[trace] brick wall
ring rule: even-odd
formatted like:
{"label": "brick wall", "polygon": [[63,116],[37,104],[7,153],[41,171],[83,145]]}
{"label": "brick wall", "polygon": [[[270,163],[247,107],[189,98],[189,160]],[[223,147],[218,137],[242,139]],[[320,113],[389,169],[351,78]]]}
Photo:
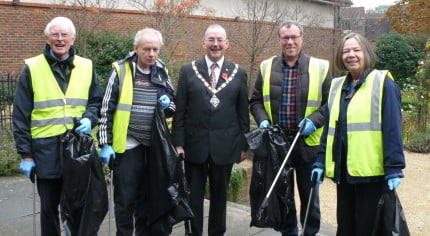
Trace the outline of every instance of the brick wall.
{"label": "brick wall", "polygon": [[[25,3],[13,4],[9,1],[0,1],[0,71],[12,71],[19,72],[22,67],[23,59],[34,56],[40,53],[45,43],[45,38],[43,34],[44,28],[51,18],[60,15],[69,17],[75,22],[77,16],[72,8],[63,6]],[[250,37],[240,30],[240,24],[246,24],[246,21],[234,21],[233,19],[219,18],[212,18],[198,16],[187,19],[187,24],[191,31],[181,43],[179,46],[179,51],[175,56],[178,61],[194,59],[200,58],[205,53],[201,46],[201,41],[204,31],[209,24],[218,23],[225,27],[229,35],[229,38],[237,38],[245,40]],[[333,61],[334,48],[340,36],[340,31],[336,29],[325,28],[305,27],[304,50],[307,54]],[[101,29],[113,30],[123,34],[129,33],[134,34],[138,30],[148,25],[148,23],[140,12],[128,10],[112,10],[105,13],[110,19],[105,21],[98,27]],[[248,58],[245,52],[231,41],[230,46],[226,53],[226,57],[242,65],[247,69],[249,68]],[[281,53],[275,37],[271,46],[258,59],[258,63],[265,58]]]}

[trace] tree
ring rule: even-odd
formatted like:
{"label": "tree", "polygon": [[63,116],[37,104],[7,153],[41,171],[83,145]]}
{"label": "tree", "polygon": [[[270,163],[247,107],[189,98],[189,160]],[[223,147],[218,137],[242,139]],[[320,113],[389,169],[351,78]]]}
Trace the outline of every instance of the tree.
{"label": "tree", "polygon": [[168,63],[172,59],[174,54],[177,53],[179,45],[192,30],[186,23],[186,19],[190,17],[193,12],[198,9],[202,9],[203,13],[209,14],[213,13],[213,9],[204,7],[201,4],[201,0],[157,0],[153,1],[149,0],[126,0],[133,6],[142,11],[142,14],[149,18],[148,21],[151,27],[157,29],[163,34],[164,46],[168,49],[162,52],[168,52],[168,54],[164,54],[163,60]]}
{"label": "tree", "polygon": [[[281,1],[277,0],[241,0],[235,9],[237,15],[244,20],[237,25],[240,35],[232,34],[228,37],[248,55],[249,68],[248,87],[248,93],[251,94],[258,69],[258,62],[260,56],[269,51],[277,45],[278,31],[278,27],[281,22],[287,19],[293,20],[303,24],[305,21],[308,26],[320,26],[325,20],[319,12],[306,13],[302,6],[303,3],[296,0]],[[242,36],[243,34],[250,35],[244,41]]]}
{"label": "tree", "polygon": [[413,82],[413,76],[415,75],[418,60],[421,56],[421,53],[416,49],[410,45],[405,37],[395,32],[390,32],[390,33],[381,35],[378,39],[376,46],[376,53],[378,57],[375,67],[378,69],[385,69],[391,71],[397,83],[401,89],[405,88],[407,83]]}
{"label": "tree", "polygon": [[423,32],[430,35],[430,0],[399,0],[397,3],[388,9],[384,17],[390,19],[392,24],[392,28],[399,33],[414,32]]}
{"label": "tree", "polygon": [[87,56],[92,59],[94,63],[94,67],[96,71],[102,88],[105,88],[106,81],[113,62],[125,57],[129,52],[133,50],[133,39],[134,35],[119,35],[115,32],[109,31],[105,31],[93,35],[93,36],[88,38],[86,42],[88,47]]}
{"label": "tree", "polygon": [[372,9],[368,10],[366,10],[366,14],[383,14],[389,9],[390,5],[380,5]]}
{"label": "tree", "polygon": [[57,0],[55,4],[63,5],[67,5],[72,7],[74,11],[70,11],[72,15],[71,17],[76,28],[77,37],[75,41],[76,48],[81,56],[88,57],[89,47],[88,40],[94,35],[100,31],[100,25],[109,20],[109,16],[107,12],[112,9],[114,9],[118,6],[117,0],[107,1],[109,0]]}
{"label": "tree", "polygon": [[248,20],[240,23],[238,26],[239,27],[238,31],[242,35],[244,34],[249,35],[248,40],[243,40],[243,37],[234,38],[233,34],[230,38],[232,42],[236,43],[239,47],[245,51],[248,56],[250,68],[249,69],[248,88],[248,92],[250,95],[255,79],[255,75],[258,69],[257,59],[264,51],[273,46],[273,39],[277,38],[277,29],[278,25],[285,17],[285,11],[283,11],[279,5],[279,1],[273,0],[241,0],[245,7],[243,10],[238,12],[241,17]]}
{"label": "tree", "polygon": [[426,55],[420,60],[416,75],[416,82],[417,86],[415,92],[416,90],[416,95],[418,103],[417,104],[418,107],[417,112],[418,113],[417,120],[417,126],[418,130],[425,133],[429,129],[427,124],[430,118],[430,40],[428,40],[426,44]]}

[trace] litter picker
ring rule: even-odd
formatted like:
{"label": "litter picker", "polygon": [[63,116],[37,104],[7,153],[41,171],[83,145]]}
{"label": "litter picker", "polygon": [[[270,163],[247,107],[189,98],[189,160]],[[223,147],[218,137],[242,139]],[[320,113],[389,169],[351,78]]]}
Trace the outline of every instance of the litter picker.
{"label": "litter picker", "polygon": [[33,167],[30,173],[30,179],[33,184],[33,236],[36,236],[36,188],[37,182],[36,177],[35,168]]}
{"label": "litter picker", "polygon": [[[184,187],[183,191],[184,190],[186,194],[187,200],[189,200],[189,191],[187,181],[185,175],[185,167],[184,163],[185,157],[183,153],[180,153],[179,156],[181,168],[183,175],[183,177],[182,182],[183,180],[182,186]],[[192,236],[192,230],[190,224],[190,219],[189,221],[188,219],[184,221],[185,232],[185,236]]]}
{"label": "litter picker", "polygon": [[311,187],[309,195],[308,200],[305,217],[304,220],[302,231],[300,235],[303,236],[305,232],[306,228],[307,221],[308,217],[308,215],[310,208],[313,196],[313,194],[316,184],[317,177],[317,173],[312,174]]}
{"label": "litter picker", "polygon": [[109,192],[108,217],[108,231],[109,231],[108,235],[110,236],[111,234],[111,213],[113,205],[113,194],[112,196],[113,188],[113,158],[111,157],[108,165],[109,167],[110,172],[109,185],[110,185]]}

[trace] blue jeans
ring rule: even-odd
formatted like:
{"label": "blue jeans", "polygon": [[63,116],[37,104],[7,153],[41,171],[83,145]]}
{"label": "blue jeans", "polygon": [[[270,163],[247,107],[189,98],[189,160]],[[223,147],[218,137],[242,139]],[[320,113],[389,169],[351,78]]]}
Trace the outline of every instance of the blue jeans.
{"label": "blue jeans", "polygon": [[[298,145],[297,144],[290,156],[291,166],[294,167],[297,178],[297,186],[300,199],[300,222],[302,227],[305,219],[306,211],[311,188],[311,180],[312,162],[306,162],[302,157],[299,151]],[[314,235],[319,232],[320,226],[320,218],[319,193],[318,184],[314,187],[312,200],[308,215],[305,231],[304,235]],[[283,229],[275,229],[281,232],[283,236],[298,235],[297,218],[294,196],[294,173],[292,173],[290,182],[293,186],[291,186],[292,192],[291,191],[293,201],[290,202],[289,206],[289,212],[287,218],[287,227]]]}

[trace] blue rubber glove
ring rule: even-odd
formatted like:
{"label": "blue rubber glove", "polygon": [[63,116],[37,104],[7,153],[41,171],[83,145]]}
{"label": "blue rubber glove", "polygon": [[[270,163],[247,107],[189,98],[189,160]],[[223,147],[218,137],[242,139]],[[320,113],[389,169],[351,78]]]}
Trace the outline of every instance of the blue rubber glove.
{"label": "blue rubber glove", "polygon": [[171,102],[169,97],[166,95],[162,95],[159,99],[162,105],[162,108],[163,110],[169,107],[170,103]]}
{"label": "blue rubber glove", "polygon": [[91,121],[87,118],[83,118],[79,121],[80,123],[80,124],[75,130],[82,133],[87,134],[89,134],[91,131]]}
{"label": "blue rubber glove", "polygon": [[115,153],[112,147],[113,146],[108,145],[104,145],[106,146],[103,146],[99,155],[99,159],[104,163],[109,164],[111,158],[115,159]]}
{"label": "blue rubber glove", "polygon": [[20,169],[24,175],[26,175],[29,179],[30,177],[32,169],[35,167],[35,162],[33,161],[26,161],[22,160],[20,164]]}
{"label": "blue rubber glove", "polygon": [[323,170],[322,168],[314,168],[311,173],[311,181],[313,176],[314,176],[314,172],[317,176],[316,183],[318,184],[322,184],[323,182],[322,178]]}
{"label": "blue rubber glove", "polygon": [[389,190],[393,190],[397,188],[400,184],[401,183],[401,179],[397,177],[396,178],[392,178],[387,180],[387,185],[388,183]]}
{"label": "blue rubber glove", "polygon": [[300,128],[304,125],[306,126],[301,130],[301,135],[306,136],[307,136],[313,133],[316,129],[315,125],[313,123],[310,119],[306,118],[304,118],[299,124],[299,128]]}
{"label": "blue rubber glove", "polygon": [[266,128],[270,126],[270,122],[268,120],[264,120],[260,122],[259,127],[260,128]]}

